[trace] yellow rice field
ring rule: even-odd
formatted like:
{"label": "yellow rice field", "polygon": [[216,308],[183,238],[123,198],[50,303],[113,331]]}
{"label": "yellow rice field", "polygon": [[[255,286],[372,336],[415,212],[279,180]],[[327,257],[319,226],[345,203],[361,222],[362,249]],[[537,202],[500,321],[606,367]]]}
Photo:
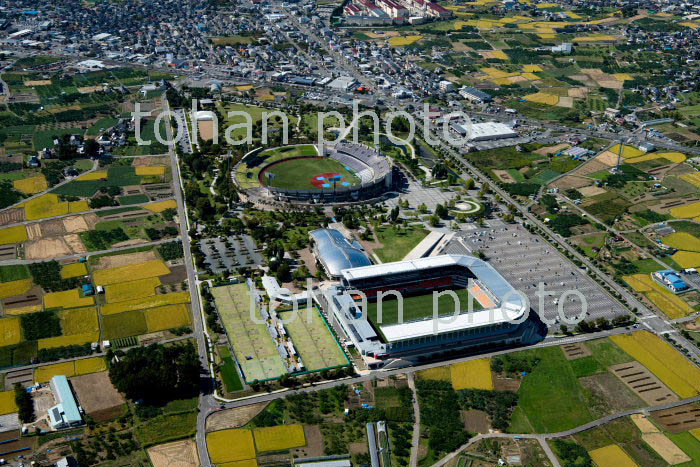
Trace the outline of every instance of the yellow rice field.
{"label": "yellow rice field", "polygon": [[674,349],[671,345],[655,335],[645,331],[639,331],[629,335],[618,335],[610,337],[617,345],[651,371],[674,392],[682,398],[690,398],[700,393],[700,370]]}
{"label": "yellow rice field", "polygon": [[680,178],[689,183],[697,187],[700,187],[700,172],[694,172],[692,173],[680,175]]}
{"label": "yellow rice field", "polygon": [[280,451],[305,446],[306,442],[303,426],[298,424],[293,425],[285,425],[261,428],[256,428],[253,432],[256,448],[258,452]]}
{"label": "yellow rice field", "polygon": [[697,252],[700,252],[700,239],[689,233],[685,232],[676,232],[662,238],[663,243],[671,247],[681,250]]}
{"label": "yellow rice field", "polygon": [[62,347],[72,345],[81,345],[89,343],[98,342],[100,339],[100,332],[91,332],[89,333],[62,336],[40,339],[38,342],[38,349],[44,349]]}
{"label": "yellow rice field", "polygon": [[673,217],[680,218],[691,218],[695,217],[700,216],[700,202],[696,202],[690,204],[670,209],[670,213]]}
{"label": "yellow rice field", "polygon": [[87,275],[88,271],[85,263],[76,262],[76,263],[69,264],[62,267],[61,272],[61,277],[65,279]]}
{"label": "yellow rice field", "polygon": [[25,216],[26,220],[35,220],[64,215],[69,213],[69,204],[66,202],[60,202],[58,196],[59,195],[49,193],[38,197],[21,204],[25,210]]}
{"label": "yellow rice field", "polygon": [[25,225],[22,225],[0,229],[0,245],[19,243],[25,242],[28,238]]}
{"label": "yellow rice field", "polygon": [[189,292],[177,292],[173,293],[159,295],[132,300],[115,303],[109,303],[101,307],[101,311],[102,315],[108,315],[137,310],[181,303],[187,303],[191,300]]}
{"label": "yellow rice field", "polygon": [[509,60],[509,58],[506,53],[501,50],[495,50],[491,52],[491,55],[494,57],[492,58],[503,60]]}
{"label": "yellow rice field", "polygon": [[617,445],[613,444],[608,446],[590,451],[589,453],[594,462],[599,466],[631,467],[637,467],[637,465],[629,455]]}
{"label": "yellow rice field", "polygon": [[92,307],[66,310],[62,310],[60,314],[63,334],[67,336],[99,332],[99,321],[96,308]]}
{"label": "yellow rice field", "polygon": [[391,37],[389,40],[390,45],[395,47],[406,46],[418,41],[424,37],[421,35],[411,35],[407,36],[401,36]]}
{"label": "yellow rice field", "polygon": [[0,392],[0,415],[4,415],[17,412],[18,408],[15,402],[15,395],[14,390],[9,390],[7,391]]}
{"label": "yellow rice field", "polygon": [[595,34],[587,36],[573,38],[573,42],[613,42],[617,40],[617,38],[613,36],[605,34]]}
{"label": "yellow rice field", "polygon": [[64,375],[69,378],[75,376],[103,371],[107,370],[104,358],[99,357],[90,358],[67,362],[52,364],[36,368],[34,374],[34,380],[38,382],[48,382],[53,376]]}
{"label": "yellow rice field", "polygon": [[150,261],[94,271],[93,277],[95,284],[106,286],[129,280],[137,280],[164,275],[170,273],[169,269],[162,260],[152,260]]}
{"label": "yellow rice field", "polygon": [[219,464],[246,460],[255,458],[256,454],[253,436],[251,431],[247,429],[229,429],[208,433],[206,436],[207,445],[211,459],[214,464]]}
{"label": "yellow rice field", "polygon": [[559,97],[555,95],[542,92],[537,93],[524,96],[524,98],[526,101],[544,104],[553,106],[558,104],[559,100]]}
{"label": "yellow rice field", "polygon": [[431,368],[417,372],[416,375],[418,379],[428,380],[451,381],[451,372],[449,366],[438,366],[440,367]]}
{"label": "yellow rice field", "polygon": [[538,72],[542,72],[543,70],[541,66],[540,65],[536,65],[532,64],[534,65],[523,65],[523,72],[530,73]]}
{"label": "yellow rice field", "polygon": [[91,296],[81,297],[79,289],[74,289],[65,291],[49,293],[44,295],[44,304],[45,308],[56,308],[60,307],[67,308],[76,308],[94,305],[94,297]]}
{"label": "yellow rice field", "polygon": [[69,213],[76,213],[86,211],[90,209],[89,204],[87,200],[82,200],[78,201],[74,201],[68,202],[69,208]]}
{"label": "yellow rice field", "polygon": [[165,201],[156,202],[143,206],[144,208],[153,212],[161,213],[167,209],[177,209],[177,204],[175,200],[167,200]]}
{"label": "yellow rice field", "polygon": [[634,80],[634,77],[627,73],[616,73],[612,75],[614,76],[616,80],[621,81],[629,81]]}
{"label": "yellow rice field", "polygon": [[696,252],[686,251],[677,251],[672,257],[674,261],[684,268],[692,268],[700,266],[700,253]]}
{"label": "yellow rice field", "polygon": [[139,176],[160,175],[164,175],[166,170],[166,165],[157,165],[155,166],[139,166],[135,168],[135,173]]}
{"label": "yellow rice field", "polygon": [[150,277],[143,279],[134,281],[122,282],[106,286],[105,291],[106,299],[108,303],[115,303],[125,301],[154,296],[156,293],[156,287],[160,286],[162,281],[157,277]]}
{"label": "yellow rice field", "polygon": [[629,276],[624,276],[623,279],[636,291],[641,292],[661,310],[665,314],[672,319],[684,317],[693,312],[692,307],[683,300],[656,282],[647,274],[637,274]]}
{"label": "yellow rice field", "polygon": [[457,363],[450,365],[450,369],[452,385],[455,390],[470,389],[474,389],[493,390],[494,388],[490,363],[489,358],[482,358],[480,359]]}
{"label": "yellow rice field", "polygon": [[4,310],[6,315],[14,316],[18,316],[24,314],[29,314],[37,312],[42,311],[43,307],[40,303],[39,305],[31,305],[22,307],[12,308],[8,308]]}
{"label": "yellow rice field", "polygon": [[0,283],[0,299],[7,298],[22,294],[26,292],[31,289],[32,285],[32,279],[21,279],[23,280],[9,281],[11,282]]}
{"label": "yellow rice field", "polygon": [[96,171],[84,174],[85,175],[80,175],[77,179],[77,180],[84,181],[91,181],[105,179],[109,176],[106,170],[102,170],[100,171]]}
{"label": "yellow rice field", "polygon": [[696,429],[689,430],[690,434],[696,438],[696,439],[700,440],[700,428],[694,428]]}
{"label": "yellow rice field", "polygon": [[183,304],[175,304],[154,308],[150,308],[144,311],[148,330],[150,332],[155,332],[185,326],[191,324],[189,310],[187,306]]}
{"label": "yellow rice field", "polygon": [[256,459],[246,459],[246,460],[230,462],[222,463],[218,464],[218,467],[258,467],[258,464]]}
{"label": "yellow rice field", "polygon": [[26,195],[32,195],[48,190],[48,183],[44,175],[39,175],[37,176],[31,177],[13,181],[13,185],[14,189]]}
{"label": "yellow rice field", "polygon": [[627,162],[633,164],[661,158],[667,159],[669,162],[676,163],[680,163],[684,162],[687,158],[685,154],[680,153],[676,152],[668,152],[666,153],[653,153],[635,157],[631,159],[626,161]]}
{"label": "yellow rice field", "polygon": [[[622,156],[625,158],[636,158],[644,155],[645,153],[633,146],[627,145],[623,145],[622,150]],[[617,155],[620,150],[620,144],[613,145],[608,151],[609,151]]]}
{"label": "yellow rice field", "polygon": [[0,347],[17,344],[21,341],[21,329],[19,317],[5,317],[0,319]]}

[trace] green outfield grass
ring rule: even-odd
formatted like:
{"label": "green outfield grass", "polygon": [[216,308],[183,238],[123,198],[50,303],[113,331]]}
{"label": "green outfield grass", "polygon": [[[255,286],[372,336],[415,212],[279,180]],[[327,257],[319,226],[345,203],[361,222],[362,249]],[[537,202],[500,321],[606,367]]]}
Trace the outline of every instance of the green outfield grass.
{"label": "green outfield grass", "polygon": [[[263,170],[262,175],[262,180],[264,184],[275,187],[293,189],[304,189],[308,190],[323,188],[314,184],[314,178],[323,174],[336,173],[343,177],[336,185],[337,188],[342,188],[359,185],[360,181],[353,171],[348,169],[339,162],[329,158],[314,157],[312,158],[300,158],[283,161],[270,166]],[[318,183],[325,183],[331,185],[326,189],[333,189],[333,183],[328,181]],[[351,185],[343,185],[343,183],[348,183]]]}
{"label": "green outfield grass", "polygon": [[[413,321],[433,317],[433,293],[427,293],[410,297],[404,297],[403,302],[403,312],[404,310],[403,322]],[[382,303],[382,322],[378,323],[378,305],[377,301],[368,303],[368,316],[370,321],[378,326],[384,326],[398,323],[398,313],[399,309],[398,302],[393,296],[386,296]],[[455,308],[454,301],[450,295],[441,295],[438,300],[438,316],[444,316],[453,315]],[[470,293],[465,289],[457,289],[453,291],[458,295],[461,313],[467,312]],[[484,309],[475,298],[472,309],[474,311]]]}

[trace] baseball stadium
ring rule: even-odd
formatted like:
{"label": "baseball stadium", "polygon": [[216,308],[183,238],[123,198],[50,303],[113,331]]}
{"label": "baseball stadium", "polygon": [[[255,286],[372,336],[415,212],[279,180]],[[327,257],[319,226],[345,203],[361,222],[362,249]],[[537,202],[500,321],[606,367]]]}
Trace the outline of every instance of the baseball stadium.
{"label": "baseball stadium", "polygon": [[[341,272],[340,284],[327,292],[326,299],[334,322],[355,346],[371,368],[397,366],[418,362],[432,356],[465,350],[522,345],[537,342],[547,333],[533,313],[529,314],[526,300],[489,264],[475,257],[463,255],[444,255],[347,269]],[[440,292],[435,311],[433,292]],[[365,311],[362,294],[367,298]],[[381,315],[378,300],[381,296]],[[458,297],[457,307],[453,296]],[[394,292],[403,297],[399,300]]]}
{"label": "baseball stadium", "polygon": [[376,150],[364,145],[343,142],[325,148],[322,155],[315,145],[299,145],[252,151],[243,158],[234,169],[234,179],[241,191],[250,197],[291,203],[312,204],[370,200],[381,196],[392,187],[392,174],[394,170],[388,158]]}

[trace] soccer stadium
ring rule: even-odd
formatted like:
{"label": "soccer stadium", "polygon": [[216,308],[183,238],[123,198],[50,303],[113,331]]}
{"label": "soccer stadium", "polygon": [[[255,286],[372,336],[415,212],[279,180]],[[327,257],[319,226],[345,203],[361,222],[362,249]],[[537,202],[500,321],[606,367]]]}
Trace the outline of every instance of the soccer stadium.
{"label": "soccer stadium", "polygon": [[[504,278],[486,262],[471,256],[455,255],[443,255],[412,260],[346,269],[341,272],[340,285],[332,288],[326,293],[327,308],[335,323],[355,346],[371,368],[398,366],[417,362],[438,354],[447,355],[468,349],[473,350],[530,344],[542,339],[547,332],[534,313],[530,313],[526,302]],[[437,301],[437,319],[433,319],[433,295],[435,291],[442,292]],[[362,292],[367,298],[367,310],[363,310]],[[452,293],[459,298],[459,307],[457,312]],[[380,317],[377,297],[382,297]],[[397,299],[393,292],[398,292],[403,299]]]}
{"label": "soccer stadium", "polygon": [[380,152],[365,145],[343,142],[324,148],[323,154],[319,154],[318,148],[313,145],[300,145],[253,151],[245,156],[234,168],[234,179],[243,193],[252,198],[292,203],[309,204],[361,201],[379,198],[392,188],[394,168],[387,157]]}

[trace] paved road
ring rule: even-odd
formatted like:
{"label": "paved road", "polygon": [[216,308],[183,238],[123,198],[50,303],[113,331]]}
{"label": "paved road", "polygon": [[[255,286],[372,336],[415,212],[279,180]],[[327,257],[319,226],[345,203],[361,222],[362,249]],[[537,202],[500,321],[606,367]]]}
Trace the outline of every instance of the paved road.
{"label": "paved road", "polygon": [[[199,288],[192,258],[189,233],[190,227],[188,215],[183,194],[184,188],[177,155],[173,144],[169,149],[173,178],[178,183],[174,183],[174,193],[177,206],[185,262],[191,298],[191,307],[193,319],[193,331],[197,340],[200,362],[206,374],[202,375],[204,390],[200,398],[200,410],[198,415],[196,441],[200,458],[201,467],[210,467],[211,464],[206,446],[206,438],[205,421],[212,408],[210,392],[213,384],[210,372],[210,365],[208,356],[209,344],[205,331],[203,320]],[[172,141],[172,126],[167,123],[166,128],[168,141]],[[170,109],[164,94],[162,100],[164,108]]]}
{"label": "paved road", "polygon": [[521,434],[495,433],[481,434],[472,438],[466,443],[455,451],[449,454],[436,463],[433,467],[439,467],[447,463],[473,444],[482,440],[495,438],[506,439],[537,439],[541,444],[547,453],[549,458],[553,461],[555,466],[559,465],[557,458],[551,450],[546,440],[566,437],[580,433],[603,425],[615,420],[636,414],[641,414],[648,415],[653,412],[673,408],[700,401],[700,396],[685,399],[651,407],[645,407],[618,412],[598,419],[571,429],[553,433],[533,434]]}

